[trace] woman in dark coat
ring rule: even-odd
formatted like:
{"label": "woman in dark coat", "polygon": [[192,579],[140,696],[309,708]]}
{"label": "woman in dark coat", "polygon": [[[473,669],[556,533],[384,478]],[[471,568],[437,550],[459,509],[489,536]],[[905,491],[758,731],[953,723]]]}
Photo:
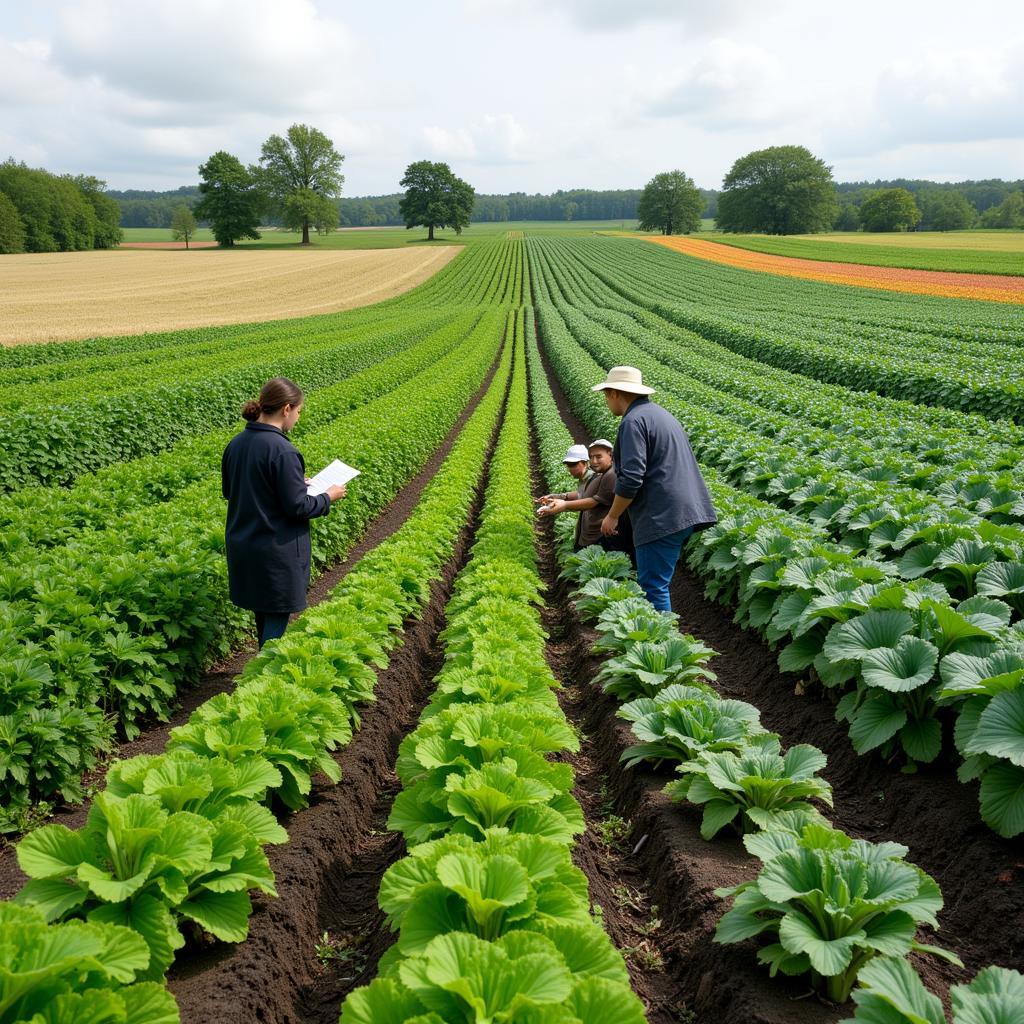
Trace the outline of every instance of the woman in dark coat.
{"label": "woman in dark coat", "polygon": [[266,382],[257,401],[247,401],[241,412],[247,426],[230,441],[222,457],[222,489],[227,502],[226,541],[230,599],[235,605],[255,612],[259,645],[283,635],[291,612],[304,610],[310,575],[311,547],[308,520],[329,514],[332,502],[345,496],[344,486],[331,486],[324,494],[308,496],[303,457],[285,436],[299,420],[304,396],[299,386],[282,376]]}

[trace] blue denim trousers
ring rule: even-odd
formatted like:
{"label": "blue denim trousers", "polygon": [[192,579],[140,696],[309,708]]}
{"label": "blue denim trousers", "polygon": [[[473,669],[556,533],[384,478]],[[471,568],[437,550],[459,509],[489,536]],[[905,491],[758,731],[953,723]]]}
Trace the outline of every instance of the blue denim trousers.
{"label": "blue denim trousers", "polygon": [[649,543],[636,546],[636,561],[639,584],[643,589],[647,598],[657,610],[671,611],[669,588],[684,542],[694,532],[692,527]]}

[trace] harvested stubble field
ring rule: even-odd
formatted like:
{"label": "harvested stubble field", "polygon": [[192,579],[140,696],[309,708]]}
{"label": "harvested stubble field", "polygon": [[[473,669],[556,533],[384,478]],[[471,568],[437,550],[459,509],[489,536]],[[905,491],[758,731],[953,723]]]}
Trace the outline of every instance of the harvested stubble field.
{"label": "harvested stubble field", "polygon": [[955,298],[1024,304],[1024,277],[924,270],[818,260],[752,251],[725,244],[687,237],[652,238],[651,241],[681,253],[743,269],[838,284]]}
{"label": "harvested stubble field", "polygon": [[0,344],[7,345],[129,334],[236,323],[249,323],[344,310],[389,299],[420,284],[448,263],[461,249],[449,247],[352,251],[121,252],[27,254],[9,257],[4,262],[4,286],[0,292]]}

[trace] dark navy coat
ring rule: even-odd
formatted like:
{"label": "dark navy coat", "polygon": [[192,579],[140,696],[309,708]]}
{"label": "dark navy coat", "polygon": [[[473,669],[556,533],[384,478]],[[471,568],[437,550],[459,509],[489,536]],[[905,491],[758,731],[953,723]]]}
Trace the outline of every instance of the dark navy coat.
{"label": "dark navy coat", "polygon": [[646,397],[640,397],[632,402],[621,420],[613,450],[613,461],[617,477],[615,493],[634,500],[629,509],[635,545],[640,546],[692,527],[698,531],[714,524],[717,516],[685,431],[673,415]]}
{"label": "dark navy coat", "polygon": [[308,520],[329,514],[331,502],[326,494],[309,497],[304,479],[304,458],[278,427],[251,421],[229,443],[222,457],[222,494],[228,502],[226,538],[230,599],[238,607],[274,614],[304,610],[310,575],[311,547]]}

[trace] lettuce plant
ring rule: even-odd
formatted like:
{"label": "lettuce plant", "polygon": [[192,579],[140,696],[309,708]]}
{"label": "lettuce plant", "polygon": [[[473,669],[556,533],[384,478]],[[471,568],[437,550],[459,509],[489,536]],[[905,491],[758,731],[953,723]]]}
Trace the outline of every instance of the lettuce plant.
{"label": "lettuce plant", "polygon": [[638,697],[654,697],[666,687],[677,684],[697,684],[702,679],[715,679],[715,674],[707,668],[707,662],[718,653],[690,635],[681,635],[676,632],[659,642],[638,641],[625,644],[623,653],[606,661],[594,679],[602,684],[602,689],[620,700],[628,700]]}
{"label": "lettuce plant", "polygon": [[[858,987],[851,994],[856,1007],[853,1018],[849,1018],[841,1024],[947,1024],[941,1000],[926,989],[911,965],[907,961],[893,958],[875,958],[860,970]],[[969,984],[951,986],[950,993],[953,1013],[952,1024],[1022,1024],[1024,1020],[1024,977],[1018,971],[993,966],[983,969]]]}
{"label": "lettuce plant", "polygon": [[590,579],[576,591],[575,606],[581,617],[585,619],[596,619],[607,606],[615,602],[633,598],[644,598],[644,592],[636,580],[605,577],[595,577]]}
{"label": "lettuce plant", "polygon": [[592,579],[598,578],[627,579],[633,575],[633,568],[628,556],[621,552],[608,552],[596,544],[577,551],[565,559],[561,577],[571,579],[578,585],[583,585]]}
{"label": "lettuce plant", "polygon": [[832,806],[831,786],[815,774],[826,766],[826,756],[814,746],[804,744],[791,747],[783,755],[777,739],[766,738],[755,746],[744,746],[738,752],[706,750],[675,768],[684,778],[669,783],[664,790],[674,800],[704,805],[701,833],[705,839],[711,839],[723,827],[730,824],[740,833],[769,827],[774,817],[781,811],[814,810],[807,800],[814,798]]}
{"label": "lettuce plant", "polygon": [[389,972],[369,985],[350,994],[343,1005],[340,1024],[442,1024],[446,1021],[521,1024],[643,1024],[645,1019],[640,1002],[630,990],[623,962],[605,934],[595,926],[559,925],[540,932],[513,931],[492,942],[461,931],[432,938],[421,954],[398,960]]}
{"label": "lettuce plant", "polygon": [[157,983],[134,981],[145,972],[151,955],[144,940],[132,930],[116,924],[75,921],[48,926],[37,909],[0,902],[0,932],[3,936],[3,983],[0,989],[0,1024],[28,1021],[45,1021],[49,1024],[81,1024],[86,1021],[108,1021],[112,1024],[178,1024],[179,1016],[173,996]]}
{"label": "lettuce plant", "polygon": [[811,824],[800,835],[780,830],[771,832],[772,853],[756,879],[716,892],[720,896],[733,899],[732,908],[723,915],[716,929],[715,941],[726,945],[761,935],[775,940],[759,949],[758,959],[769,966],[772,974],[802,975],[810,972],[812,984],[834,1002],[846,1002],[862,967],[875,956],[902,957],[913,951],[933,953],[959,964],[954,954],[916,941],[916,930],[921,923],[937,929],[936,915],[943,905],[939,888],[929,875],[904,860],[906,848],[894,843],[875,844],[850,838],[838,830]]}
{"label": "lettuce plant", "polygon": [[404,956],[420,953],[434,936],[460,930],[491,940],[513,929],[534,928],[541,922],[591,924],[587,878],[573,865],[566,845],[537,835],[511,834],[503,829],[491,829],[480,842],[466,835],[455,834],[411,848],[410,855],[390,867],[381,882],[379,902],[393,928],[399,930],[398,948]]}
{"label": "lettuce plant", "polygon": [[739,751],[746,747],[778,743],[778,737],[762,728],[758,709],[743,701],[722,699],[708,689],[674,684],[664,688],[652,698],[644,697],[623,705],[616,714],[631,723],[633,733],[641,742],[624,750],[620,758],[629,768],[644,761],[689,761],[703,752]]}
{"label": "lettuce plant", "polygon": [[17,846],[18,865],[31,879],[14,898],[19,904],[36,906],[48,921],[77,917],[132,927],[145,939],[151,954],[145,978],[161,978],[184,941],[178,925],[188,919],[223,941],[238,942],[246,938],[251,905],[248,890],[256,889],[276,896],[273,875],[260,844],[243,822],[224,817],[212,820],[187,811],[168,812],[157,795],[133,794],[120,799],[105,791],[97,796],[90,809],[86,825],[76,832],[61,825],[47,825],[27,835]]}
{"label": "lettuce plant", "polygon": [[600,614],[596,627],[602,635],[594,645],[595,652],[610,652],[623,655],[636,644],[643,642],[658,644],[677,636],[677,617],[673,612],[657,611],[644,599],[633,598],[611,604]]}

